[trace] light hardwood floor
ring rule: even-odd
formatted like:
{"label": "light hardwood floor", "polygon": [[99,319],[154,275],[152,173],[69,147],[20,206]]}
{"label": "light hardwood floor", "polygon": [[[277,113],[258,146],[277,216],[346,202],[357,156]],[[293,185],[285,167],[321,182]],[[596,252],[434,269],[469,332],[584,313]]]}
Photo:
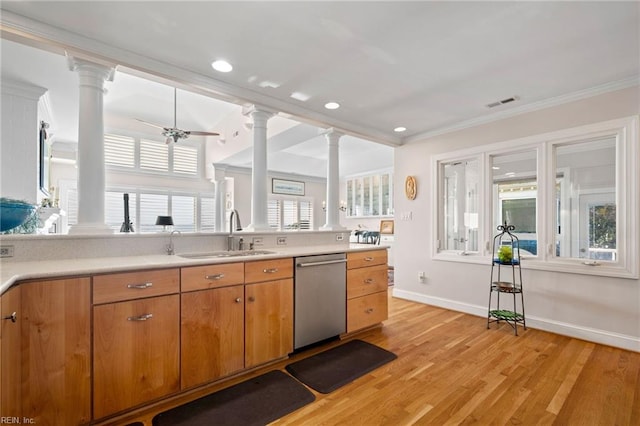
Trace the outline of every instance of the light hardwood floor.
{"label": "light hardwood floor", "polygon": [[409,425],[414,424],[435,425],[456,424],[503,425],[510,424],[535,425],[640,425],[640,354],[557,335],[529,328],[515,337],[510,326],[493,324],[487,331],[485,319],[390,297],[390,316],[383,328],[363,334],[360,338],[395,352],[399,358],[329,395],[316,394],[315,402],[274,423],[278,425]]}
{"label": "light hardwood floor", "polygon": [[[316,401],[277,421],[272,425],[449,425],[466,424],[489,425],[640,425],[640,354],[532,329],[520,330],[516,337],[509,326],[492,324],[491,329],[486,329],[486,319],[391,297],[389,305],[390,315],[383,327],[360,334],[356,337],[397,353],[398,359],[327,395],[316,393]],[[338,342],[296,356],[251,374],[257,375],[271,369],[283,369],[286,364],[333,346]],[[240,381],[235,379],[223,386]]]}

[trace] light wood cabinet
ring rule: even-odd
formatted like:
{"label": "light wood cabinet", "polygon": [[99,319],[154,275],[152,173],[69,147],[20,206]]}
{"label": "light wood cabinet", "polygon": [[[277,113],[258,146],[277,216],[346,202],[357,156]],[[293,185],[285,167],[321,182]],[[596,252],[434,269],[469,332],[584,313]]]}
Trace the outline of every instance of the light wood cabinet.
{"label": "light wood cabinet", "polygon": [[7,417],[22,417],[21,402],[21,382],[21,363],[22,358],[21,349],[21,332],[22,312],[20,303],[21,287],[18,285],[11,288],[3,294],[0,303],[0,314],[2,319],[0,341],[0,414]]}
{"label": "light wood cabinet", "polygon": [[245,369],[286,356],[293,351],[293,278],[246,285],[245,290],[246,303],[245,312]]}
{"label": "light wood cabinet", "polygon": [[286,356],[293,351],[293,258],[284,258],[250,262],[245,263],[245,297],[246,301],[245,312],[245,369]]}
{"label": "light wood cabinet", "polygon": [[387,291],[388,287],[387,266],[387,250],[372,250],[368,251],[347,253],[347,334],[379,323],[388,318],[388,308]]}
{"label": "light wood cabinet", "polygon": [[181,387],[184,389],[212,381],[244,369],[244,285],[239,285],[185,293],[181,294]]}
{"label": "light wood cabinet", "polygon": [[90,289],[90,278],[72,278],[67,279],[27,282],[21,283],[6,292],[2,297],[2,319],[16,312],[15,321],[8,319],[2,321],[2,353],[1,382],[2,415],[26,418],[38,425],[85,424],[91,420],[91,402]]}
{"label": "light wood cabinet", "polygon": [[221,264],[199,266],[182,268],[180,273],[181,289],[182,292],[207,289],[211,288],[220,287],[244,283],[244,263],[241,262]]}
{"label": "light wood cabinet", "polygon": [[[131,293],[137,297],[131,300],[94,305],[93,344],[93,387],[94,418],[100,418],[171,394],[180,390],[180,299],[178,281],[178,270],[161,270],[163,276],[170,277],[169,281],[176,284],[157,286],[152,289],[162,288],[161,293],[173,292],[177,294],[140,298],[138,292]],[[131,274],[118,274],[114,277],[102,276],[98,281],[98,286],[110,285],[117,290],[112,294],[118,294],[123,282],[129,282],[135,285],[141,283],[156,282],[159,271],[155,271],[147,276],[141,275],[134,281],[129,281]],[[94,290],[94,300],[110,300],[109,296],[96,299]]]}

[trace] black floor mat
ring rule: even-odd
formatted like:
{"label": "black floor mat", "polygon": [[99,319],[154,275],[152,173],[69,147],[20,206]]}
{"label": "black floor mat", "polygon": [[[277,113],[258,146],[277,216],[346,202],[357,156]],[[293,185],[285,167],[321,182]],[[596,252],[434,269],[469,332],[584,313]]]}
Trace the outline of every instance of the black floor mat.
{"label": "black floor mat", "polygon": [[297,362],[287,365],[286,370],[303,383],[319,392],[324,394],[329,393],[367,373],[397,358],[395,354],[372,344],[359,340],[353,340],[346,343]]}
{"label": "black floor mat", "polygon": [[314,401],[316,396],[297,381],[282,371],[272,371],[194,401],[159,414],[153,420],[153,426],[190,426],[231,425],[236,426],[265,425]]}

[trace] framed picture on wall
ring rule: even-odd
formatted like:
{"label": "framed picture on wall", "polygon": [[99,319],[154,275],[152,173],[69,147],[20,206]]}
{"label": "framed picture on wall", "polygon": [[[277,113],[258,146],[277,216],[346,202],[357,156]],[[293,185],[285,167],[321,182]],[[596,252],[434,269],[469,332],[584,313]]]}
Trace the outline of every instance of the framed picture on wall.
{"label": "framed picture on wall", "polygon": [[305,196],[305,184],[304,182],[288,180],[278,179],[272,178],[272,194],[281,194],[290,195]]}
{"label": "framed picture on wall", "polygon": [[394,220],[381,220],[380,225],[380,234],[393,234],[394,232]]}

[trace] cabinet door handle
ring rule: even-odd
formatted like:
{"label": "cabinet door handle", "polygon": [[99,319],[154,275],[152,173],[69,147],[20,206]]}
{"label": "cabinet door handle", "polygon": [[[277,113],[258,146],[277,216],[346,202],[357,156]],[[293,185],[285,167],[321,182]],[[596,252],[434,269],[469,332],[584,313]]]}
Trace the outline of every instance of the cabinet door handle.
{"label": "cabinet door handle", "polygon": [[150,313],[146,314],[145,314],[138,316],[132,316],[127,318],[128,321],[146,321],[152,318],[154,316]]}
{"label": "cabinet door handle", "polygon": [[364,261],[369,262],[374,260],[374,258],[372,257],[366,257],[365,256]]}
{"label": "cabinet door handle", "polygon": [[235,299],[236,304],[237,303],[241,303],[242,299],[238,297],[238,298]]}
{"label": "cabinet door handle", "polygon": [[10,315],[3,317],[3,320],[11,320],[11,322],[15,323],[17,320],[17,312],[12,312]]}
{"label": "cabinet door handle", "polygon": [[267,269],[263,269],[263,272],[266,273],[274,273],[278,272],[278,268],[269,268]]}
{"label": "cabinet door handle", "polygon": [[147,283],[133,284],[129,284],[128,283],[127,288],[132,289],[145,289],[150,288],[154,285],[153,284],[152,282],[145,282]]}
{"label": "cabinet door handle", "polygon": [[207,275],[204,277],[208,280],[219,280],[223,278],[224,278],[225,274],[223,273],[217,273],[219,274]]}
{"label": "cabinet door handle", "polygon": [[367,284],[371,284],[375,282],[376,281],[372,278],[368,278],[364,280],[364,283]]}
{"label": "cabinet door handle", "polygon": [[365,310],[365,313],[369,314],[373,312],[374,310],[373,308],[369,308]]}

